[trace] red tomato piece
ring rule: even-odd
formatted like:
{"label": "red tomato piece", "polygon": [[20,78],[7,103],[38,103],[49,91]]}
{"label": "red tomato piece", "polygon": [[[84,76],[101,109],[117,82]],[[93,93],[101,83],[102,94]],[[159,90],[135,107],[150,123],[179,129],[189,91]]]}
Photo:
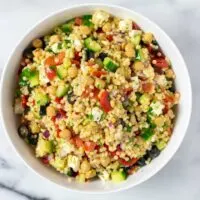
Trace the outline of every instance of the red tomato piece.
{"label": "red tomato piece", "polygon": [[28,96],[27,95],[23,95],[21,98],[21,103],[24,108],[27,106]]}
{"label": "red tomato piece", "polygon": [[106,71],[102,71],[98,70],[100,71],[94,71],[93,70],[92,75],[99,78],[103,75],[106,75],[107,74]]}
{"label": "red tomato piece", "polygon": [[75,25],[76,25],[80,26],[82,23],[82,18],[78,17],[76,17],[75,20]]}
{"label": "red tomato piece", "polygon": [[109,93],[107,91],[103,91],[100,96],[100,104],[104,111],[107,112],[111,111],[112,109],[111,105],[110,104],[109,97]]}
{"label": "red tomato piece", "polygon": [[95,142],[90,141],[86,141],[84,144],[84,150],[87,151],[94,151],[96,147],[97,146]]}
{"label": "red tomato piece", "polygon": [[49,80],[53,80],[56,76],[56,74],[55,70],[49,67],[46,67],[45,71],[46,73],[46,75]]}
{"label": "red tomato piece", "polygon": [[79,69],[80,65],[80,61],[76,60],[72,60],[72,64],[75,64]]}
{"label": "red tomato piece", "polygon": [[63,98],[56,97],[55,100],[56,103],[60,103],[60,102],[62,99]]}
{"label": "red tomato piece", "polygon": [[133,158],[128,161],[125,160],[121,158],[120,157],[119,161],[123,166],[128,167],[132,166],[133,165],[137,162],[138,159],[137,158]]}
{"label": "red tomato piece", "polygon": [[55,57],[55,61],[56,65],[59,65],[63,64],[63,61],[65,57],[65,52],[61,52]]}
{"label": "red tomato piece", "polygon": [[55,56],[51,56],[47,58],[44,62],[45,66],[55,66],[56,64],[55,60]]}
{"label": "red tomato piece", "polygon": [[78,61],[80,61],[81,57],[82,56],[80,56],[78,51],[76,51],[74,55],[74,59]]}
{"label": "red tomato piece", "polygon": [[152,93],[153,92],[155,88],[154,84],[150,83],[143,83],[142,86],[143,91],[147,93]]}
{"label": "red tomato piece", "polygon": [[164,59],[162,58],[159,58],[155,59],[152,61],[153,65],[159,68],[168,68],[169,66],[168,62]]}
{"label": "red tomato piece", "polygon": [[84,143],[82,139],[80,139],[77,135],[74,139],[75,141],[75,145],[79,148],[80,147],[84,147]]}

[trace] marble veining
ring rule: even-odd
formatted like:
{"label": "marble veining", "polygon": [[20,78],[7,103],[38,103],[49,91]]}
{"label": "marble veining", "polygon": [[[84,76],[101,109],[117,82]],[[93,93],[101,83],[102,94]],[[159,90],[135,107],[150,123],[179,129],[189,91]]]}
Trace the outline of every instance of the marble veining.
{"label": "marble veining", "polygon": [[[170,199],[191,200],[200,200],[200,150],[199,146],[200,136],[200,119],[199,115],[200,105],[200,89],[199,91],[200,81],[199,77],[200,71],[199,61],[200,45],[200,30],[199,26],[200,16],[200,0],[155,0],[151,1],[143,0],[111,0],[108,2],[130,8],[143,14],[160,25],[174,41],[183,55],[187,64],[191,79],[193,91],[193,112],[191,121],[185,138],[180,148],[171,161],[155,176],[141,185],[127,191],[114,194],[100,195],[85,195],[65,190],[37,176],[27,168],[11,147],[4,134],[0,125],[0,200],[51,200],[102,199],[106,200],[112,198],[116,200],[124,199],[151,200],[166,200]],[[97,2],[94,0],[85,1],[81,0],[68,1],[66,0],[53,1],[45,0],[31,0],[27,1],[23,0],[0,0],[0,44],[1,48],[0,59],[0,74],[11,52],[15,45],[26,32],[30,25],[34,24],[45,16],[56,10],[75,4],[90,2]],[[108,3],[106,0],[99,0],[98,2],[104,3]]]}

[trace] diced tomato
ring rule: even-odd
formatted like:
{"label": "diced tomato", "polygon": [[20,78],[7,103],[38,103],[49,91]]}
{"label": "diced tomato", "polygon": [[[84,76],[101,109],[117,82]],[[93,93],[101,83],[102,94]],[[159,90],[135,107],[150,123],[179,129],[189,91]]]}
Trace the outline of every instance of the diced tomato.
{"label": "diced tomato", "polygon": [[97,99],[97,101],[99,97],[98,97],[100,90],[98,88],[94,87],[93,91],[92,89],[93,94],[93,98]]}
{"label": "diced tomato", "polygon": [[159,68],[168,68],[169,66],[168,62],[164,59],[162,58],[159,58],[155,59],[152,61],[153,65]]}
{"label": "diced tomato", "polygon": [[100,104],[104,111],[107,112],[111,111],[112,109],[111,105],[110,104],[109,97],[109,93],[107,91],[103,91],[100,96]]}
{"label": "diced tomato", "polygon": [[60,104],[60,102],[62,99],[63,98],[56,97],[55,100],[55,102]]}
{"label": "diced tomato", "polygon": [[77,50],[74,54],[74,59],[78,61],[82,60],[81,59],[81,56],[80,56],[78,51]]}
{"label": "diced tomato", "polygon": [[65,52],[61,52],[55,57],[55,61],[56,65],[59,65],[63,64],[63,61],[65,57]]}
{"label": "diced tomato", "polygon": [[86,141],[84,144],[84,150],[87,151],[94,151],[95,147],[97,146],[95,142],[90,141]]}
{"label": "diced tomato", "polygon": [[78,148],[80,147],[84,147],[84,143],[82,139],[81,139],[77,136],[74,138],[75,144]]}
{"label": "diced tomato", "polygon": [[47,58],[44,62],[45,66],[55,66],[56,64],[55,60],[55,56],[51,56]]}
{"label": "diced tomato", "polygon": [[137,162],[138,159],[137,158],[133,158],[128,161],[125,160],[121,158],[120,157],[119,161],[123,166],[128,167],[132,166],[133,165]]}
{"label": "diced tomato", "polygon": [[86,97],[84,98],[88,97],[92,92],[93,94],[94,95],[90,98],[92,98],[98,99],[99,92],[100,90],[99,89],[95,87],[92,89],[90,87],[86,87],[83,93],[82,92],[82,97]]}
{"label": "diced tomato", "polygon": [[152,93],[154,91],[155,87],[153,83],[152,83],[146,82],[148,83],[143,83],[142,86],[143,91],[147,93]]}
{"label": "diced tomato", "polygon": [[53,80],[56,76],[56,71],[53,69],[49,67],[46,67],[45,69],[46,75],[49,80]]}
{"label": "diced tomato", "polygon": [[75,25],[76,25],[80,26],[82,23],[82,18],[78,17],[76,17],[75,20]]}
{"label": "diced tomato", "polygon": [[98,70],[100,71],[94,71],[93,70],[92,75],[99,78],[103,75],[106,75],[107,74],[106,71],[102,71]]}
{"label": "diced tomato", "polygon": [[78,67],[79,69],[80,65],[80,61],[76,60],[72,60],[72,64],[75,64],[77,68]]}
{"label": "diced tomato", "polygon": [[50,66],[61,65],[63,62],[65,56],[65,52],[60,52],[58,55],[54,56],[50,56],[46,59],[44,63],[46,67],[47,66]]}
{"label": "diced tomato", "polygon": [[135,30],[141,30],[141,28],[134,22],[132,22],[132,29]]}
{"label": "diced tomato", "polygon": [[24,108],[27,106],[28,96],[26,95],[22,95],[21,99],[21,103]]}
{"label": "diced tomato", "polygon": [[56,121],[56,116],[54,116],[50,119],[54,122]]}
{"label": "diced tomato", "polygon": [[109,39],[110,43],[113,39],[113,35],[107,35],[106,37],[108,41]]}
{"label": "diced tomato", "polygon": [[66,117],[66,112],[64,110],[60,109],[59,112],[62,117]]}
{"label": "diced tomato", "polygon": [[175,99],[173,95],[166,95],[164,99],[165,102],[168,103],[174,103]]}

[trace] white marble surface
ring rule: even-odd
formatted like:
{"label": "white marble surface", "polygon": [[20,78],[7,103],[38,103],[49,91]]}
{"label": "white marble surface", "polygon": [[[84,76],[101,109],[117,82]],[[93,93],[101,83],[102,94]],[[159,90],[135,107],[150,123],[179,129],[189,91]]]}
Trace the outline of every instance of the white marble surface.
{"label": "white marble surface", "polygon": [[[200,137],[200,119],[199,115],[200,107],[200,92],[199,88],[200,84],[200,80],[199,76],[200,72],[199,60],[200,46],[200,30],[199,26],[200,16],[200,0],[153,0],[149,1],[145,0],[110,0],[109,3],[118,4],[133,9],[145,15],[154,21],[169,34],[181,51],[188,66],[192,82],[193,92],[193,113],[191,122],[187,134],[181,147],[169,164],[155,176],[141,185],[123,192],[109,195],[85,195],[67,191],[62,189],[57,186],[42,179],[27,169],[23,162],[18,158],[6,139],[1,126],[0,129],[0,200],[49,199],[53,200],[80,199],[108,199],[112,198],[117,200],[121,199],[154,200],[160,199],[165,200],[173,199],[190,200],[200,200],[200,149],[199,145]],[[1,71],[12,49],[16,43],[25,33],[28,28],[42,18],[55,10],[63,8],[72,5],[71,1],[67,0],[10,0],[0,0],[0,44],[1,48],[0,59],[0,69]],[[78,4],[86,1],[74,0],[73,4]],[[109,2],[100,0],[97,2]]]}

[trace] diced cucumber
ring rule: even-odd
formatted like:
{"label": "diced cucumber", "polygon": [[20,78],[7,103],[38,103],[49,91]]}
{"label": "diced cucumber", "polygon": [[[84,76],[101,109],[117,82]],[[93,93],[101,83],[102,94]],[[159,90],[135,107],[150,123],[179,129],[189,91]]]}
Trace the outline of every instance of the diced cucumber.
{"label": "diced cucumber", "polygon": [[119,66],[118,63],[115,62],[115,61],[108,57],[106,57],[103,62],[104,67],[107,71],[114,72],[116,71]]}
{"label": "diced cucumber", "polygon": [[61,26],[62,31],[66,33],[68,33],[72,31],[72,27],[74,23],[74,20],[69,20],[69,21]]}
{"label": "diced cucumber", "polygon": [[118,171],[114,171],[111,173],[111,177],[112,181],[117,183],[122,181],[126,180],[127,176],[127,173],[123,170],[125,169],[121,169]]}
{"label": "diced cucumber", "polygon": [[156,145],[157,147],[160,151],[164,149],[165,148],[167,143],[165,141],[161,140],[157,142],[156,141]]}
{"label": "diced cucumber", "polygon": [[20,86],[24,86],[28,85],[28,80],[31,74],[31,72],[30,68],[24,68],[19,77],[19,84]]}
{"label": "diced cucumber", "polygon": [[68,85],[62,85],[58,86],[56,93],[56,96],[60,98],[61,97],[62,97],[67,94],[69,88]]}
{"label": "diced cucumber", "polygon": [[83,19],[83,25],[90,27],[93,27],[94,25],[91,20],[92,19],[92,15],[84,15],[82,19]]}
{"label": "diced cucumber", "polygon": [[90,38],[85,39],[84,43],[86,48],[89,50],[93,51],[94,52],[99,52],[101,49],[101,47],[99,43],[93,40],[91,39],[93,38],[88,37]]}
{"label": "diced cucumber", "polygon": [[142,49],[138,49],[136,52],[136,58],[135,59],[140,61],[144,61],[144,57]]}
{"label": "diced cucumber", "polygon": [[35,95],[35,99],[36,103],[40,105],[41,106],[42,106],[46,105],[49,101],[49,97],[45,94],[40,92],[36,92]]}
{"label": "diced cucumber", "polygon": [[151,138],[154,134],[154,132],[152,128],[146,128],[142,130],[142,134],[140,136],[146,141],[148,141],[150,138],[151,140]]}
{"label": "diced cucumber", "polygon": [[39,72],[38,71],[35,71],[31,72],[31,75],[29,79],[30,85],[30,87],[33,87],[39,85]]}
{"label": "diced cucumber", "polygon": [[134,36],[132,40],[132,41],[134,45],[135,46],[139,45],[141,40],[141,36],[142,35],[138,34]]}
{"label": "diced cucumber", "polygon": [[59,66],[57,69],[57,74],[60,79],[63,79],[67,77],[67,69],[63,66]]}
{"label": "diced cucumber", "polygon": [[38,157],[42,157],[48,154],[53,152],[54,148],[54,145],[52,141],[50,141],[46,140],[41,137],[40,137],[37,144],[36,151],[36,156]]}

